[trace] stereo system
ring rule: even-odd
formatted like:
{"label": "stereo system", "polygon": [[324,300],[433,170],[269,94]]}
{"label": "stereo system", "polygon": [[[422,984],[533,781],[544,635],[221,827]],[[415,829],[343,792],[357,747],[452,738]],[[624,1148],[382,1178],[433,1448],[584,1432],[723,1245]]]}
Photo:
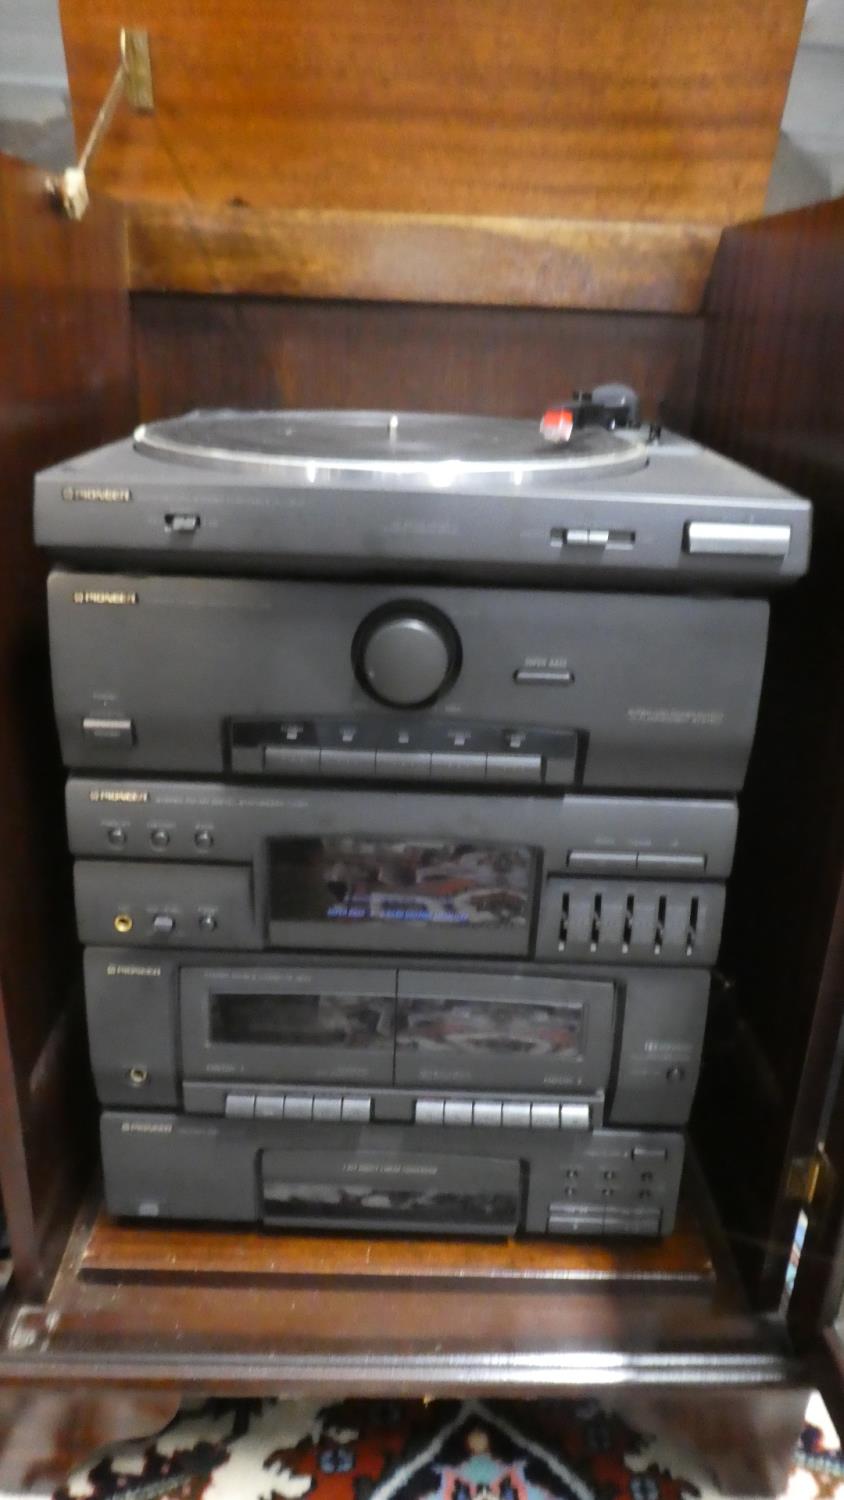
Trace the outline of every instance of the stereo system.
{"label": "stereo system", "polygon": [[752,744],[764,664],[769,606],[759,593],[806,570],[810,529],[809,504],[687,441],[640,426],[634,393],[609,386],[533,423],[398,413],[200,413],[143,427],[131,438],[47,471],[36,482],[36,534],[54,557],[48,587],[54,703],[68,779],[67,809],[93,1071],[99,1097],[106,1204],[116,1216],[257,1224],[279,1229],[478,1235],[664,1235],[674,1227],[688,1121],[704,1045],[710,967],[716,962],[737,827],[737,801]]}

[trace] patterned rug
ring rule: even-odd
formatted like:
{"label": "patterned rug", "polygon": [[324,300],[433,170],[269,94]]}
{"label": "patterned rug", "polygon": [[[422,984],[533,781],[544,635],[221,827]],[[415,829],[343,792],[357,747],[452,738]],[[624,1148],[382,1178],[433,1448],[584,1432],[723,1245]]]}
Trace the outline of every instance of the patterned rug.
{"label": "patterned rug", "polygon": [[[312,1401],[209,1401],[185,1408],[157,1437],[122,1444],[95,1456],[54,1493],[56,1500],[248,1500],[501,1500],[711,1500],[716,1492],[694,1457],[633,1428],[622,1415],[590,1400],[521,1402],[416,1402],[341,1401],[331,1406]],[[835,1492],[795,1490],[794,1500]]]}

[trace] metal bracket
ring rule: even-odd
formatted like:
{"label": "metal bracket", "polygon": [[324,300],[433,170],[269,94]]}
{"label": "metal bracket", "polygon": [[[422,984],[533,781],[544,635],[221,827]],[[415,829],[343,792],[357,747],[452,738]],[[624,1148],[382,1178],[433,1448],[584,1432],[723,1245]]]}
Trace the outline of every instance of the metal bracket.
{"label": "metal bracket", "polygon": [[789,1164],[785,1187],[785,1197],[801,1202],[808,1212],[811,1208],[815,1213],[822,1212],[834,1180],[834,1170],[822,1144],[810,1157],[794,1157]]}
{"label": "metal bracket", "polygon": [[109,127],[122,96],[135,111],[149,113],[155,110],[148,31],[140,29],[122,28],[120,34],[120,60],[113,78],[76,165],[46,179],[45,186],[49,195],[69,218],[80,221],[90,204],[86,176],[87,168]]}

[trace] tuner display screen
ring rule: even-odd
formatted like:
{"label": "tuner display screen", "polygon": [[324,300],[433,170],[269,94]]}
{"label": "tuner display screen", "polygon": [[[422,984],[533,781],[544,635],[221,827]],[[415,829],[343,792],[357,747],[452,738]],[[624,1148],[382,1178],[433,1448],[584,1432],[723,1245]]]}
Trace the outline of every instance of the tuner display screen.
{"label": "tuner display screen", "polygon": [[273,922],[317,921],[335,924],[382,924],[461,929],[526,929],[531,911],[536,861],[534,851],[523,846],[436,840],[376,840],[353,837],[281,839],[270,841],[270,903]]}

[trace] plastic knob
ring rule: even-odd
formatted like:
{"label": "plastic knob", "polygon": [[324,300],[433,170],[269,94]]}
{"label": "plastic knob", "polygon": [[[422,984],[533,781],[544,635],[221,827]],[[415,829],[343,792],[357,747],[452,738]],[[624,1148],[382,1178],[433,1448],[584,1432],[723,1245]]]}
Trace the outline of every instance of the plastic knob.
{"label": "plastic knob", "polygon": [[359,629],[352,649],[359,680],[369,694],[381,702],[398,707],[422,706],[436,698],[454,681],[460,666],[460,646],[456,631],[444,615],[411,605],[396,605],[369,617]]}

